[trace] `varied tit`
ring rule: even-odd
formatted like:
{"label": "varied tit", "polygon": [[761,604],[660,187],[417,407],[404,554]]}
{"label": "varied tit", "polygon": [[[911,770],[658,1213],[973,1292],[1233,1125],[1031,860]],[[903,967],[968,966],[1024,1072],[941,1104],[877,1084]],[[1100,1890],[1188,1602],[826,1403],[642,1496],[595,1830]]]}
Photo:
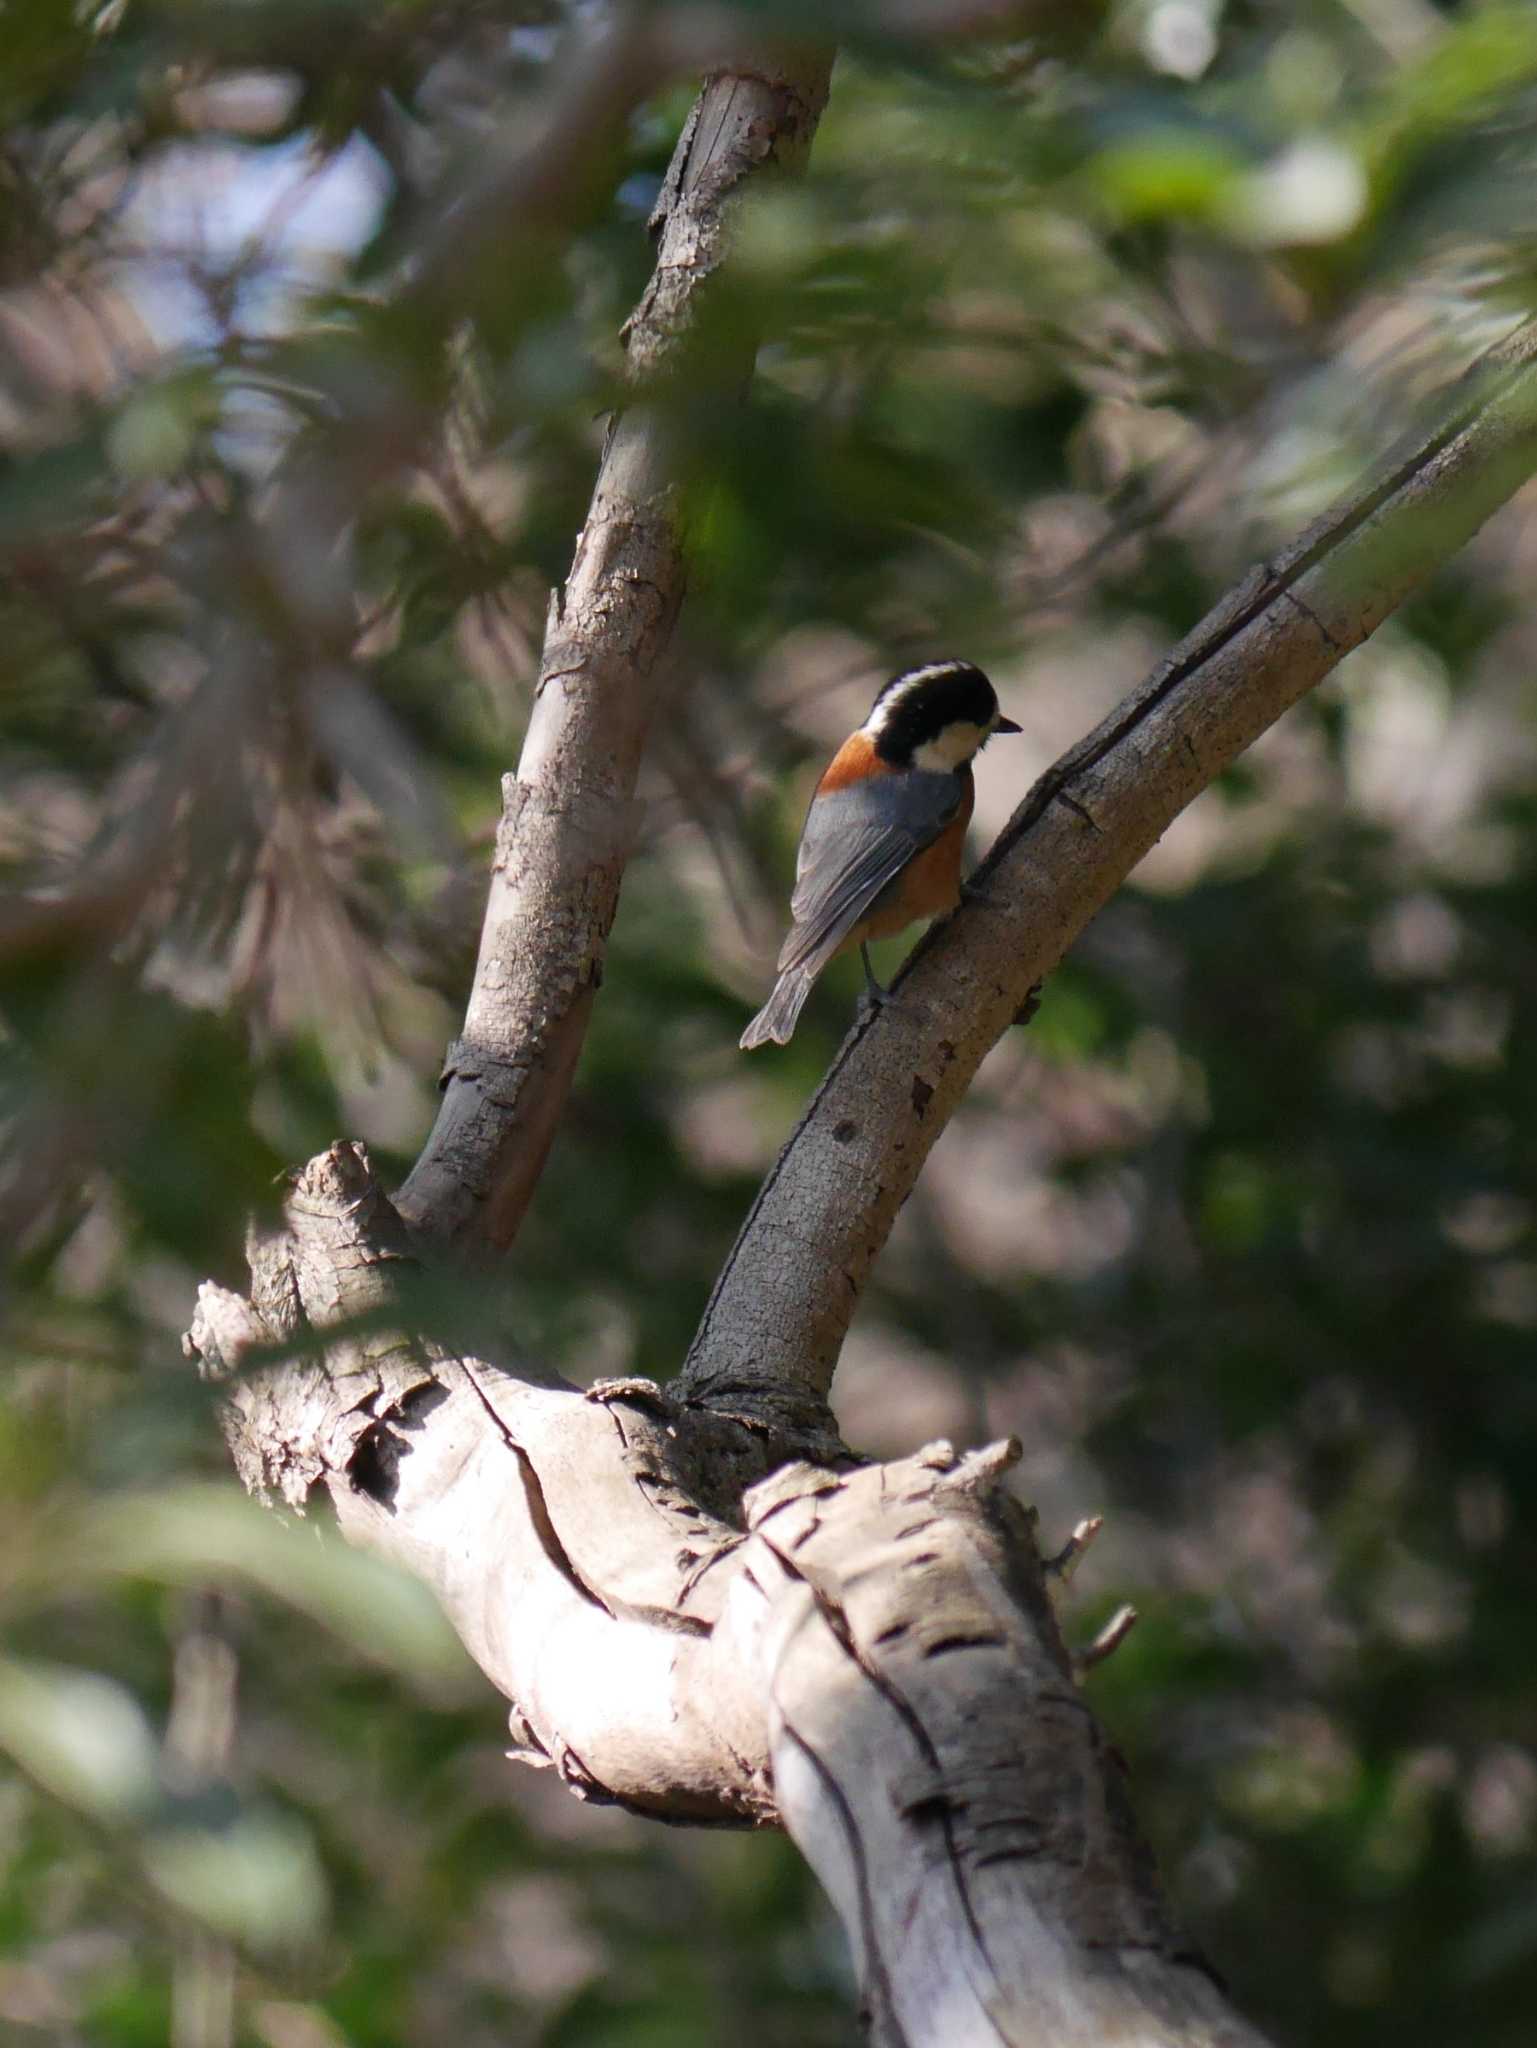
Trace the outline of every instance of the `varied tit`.
{"label": "varied tit", "polygon": [[869,964],[868,941],[897,934],[914,920],[952,910],[959,900],[962,849],[974,802],[972,759],[994,733],[1017,733],[1022,728],[1000,714],[993,687],[980,668],[952,659],[914,668],[897,675],[880,691],[864,724],[844,742],[816,786],[800,838],[790,931],[781,950],[774,992],[739,1041],[745,1050],[769,1041],[788,1043],[813,982],[836,955],[858,944],[872,999],[886,997]]}

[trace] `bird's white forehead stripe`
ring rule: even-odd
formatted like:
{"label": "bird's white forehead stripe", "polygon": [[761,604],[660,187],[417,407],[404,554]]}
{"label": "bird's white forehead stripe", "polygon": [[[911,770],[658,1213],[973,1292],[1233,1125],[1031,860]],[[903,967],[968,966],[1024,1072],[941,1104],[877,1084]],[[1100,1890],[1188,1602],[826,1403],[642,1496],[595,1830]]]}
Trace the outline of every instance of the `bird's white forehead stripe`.
{"label": "bird's white forehead stripe", "polygon": [[962,671],[968,664],[950,660],[926,665],[906,672],[891,684],[873,708],[864,728],[867,733],[878,736],[886,727],[893,713],[918,689],[927,682]]}
{"label": "bird's white forehead stripe", "polygon": [[970,665],[950,660],[927,665],[904,673],[897,684],[895,693],[906,694],[911,687],[938,677],[960,672]]}

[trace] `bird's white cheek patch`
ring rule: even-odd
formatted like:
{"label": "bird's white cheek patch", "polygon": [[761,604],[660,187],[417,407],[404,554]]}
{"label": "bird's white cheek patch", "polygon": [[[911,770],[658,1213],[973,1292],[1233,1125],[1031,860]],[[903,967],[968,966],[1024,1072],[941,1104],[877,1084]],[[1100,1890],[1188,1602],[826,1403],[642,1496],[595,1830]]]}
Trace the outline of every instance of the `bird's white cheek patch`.
{"label": "bird's white cheek patch", "polygon": [[988,729],[968,722],[958,721],[946,727],[934,740],[916,747],[913,754],[913,766],[926,772],[939,773],[953,772],[975,755],[987,734]]}

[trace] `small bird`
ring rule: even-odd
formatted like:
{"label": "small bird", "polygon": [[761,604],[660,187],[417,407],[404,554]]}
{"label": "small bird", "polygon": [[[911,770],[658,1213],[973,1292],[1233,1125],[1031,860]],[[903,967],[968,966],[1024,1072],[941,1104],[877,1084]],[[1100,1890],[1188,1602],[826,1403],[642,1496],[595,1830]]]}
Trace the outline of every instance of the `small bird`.
{"label": "small bird", "polygon": [[1001,715],[992,683],[980,669],[965,661],[945,660],[903,671],[882,687],[866,720],[841,746],[816,786],[801,835],[791,907],[792,926],[779,955],[775,989],[740,1039],[742,1049],[789,1041],[811,986],[832,958],[857,943],[872,1000],[887,999],[869,964],[868,941],[896,934],[916,919],[949,911],[959,902],[962,849],[975,800],[971,761],[994,733],[1018,733],[1022,728]]}

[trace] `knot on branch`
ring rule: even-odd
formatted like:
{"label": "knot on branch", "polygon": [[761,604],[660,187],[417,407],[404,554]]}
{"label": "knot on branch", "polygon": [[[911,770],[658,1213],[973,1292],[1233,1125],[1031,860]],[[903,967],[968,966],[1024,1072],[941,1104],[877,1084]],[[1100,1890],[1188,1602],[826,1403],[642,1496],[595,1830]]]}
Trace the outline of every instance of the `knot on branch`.
{"label": "knot on branch", "polygon": [[528,1059],[504,1059],[462,1038],[451,1041],[446,1050],[439,1078],[440,1090],[456,1080],[475,1082],[489,1099],[504,1107],[514,1106],[532,1068]]}
{"label": "knot on branch", "polygon": [[322,1243],[330,1247],[348,1240],[373,1246],[377,1256],[410,1255],[406,1229],[372,1166],[366,1147],[360,1141],[338,1140],[290,1174],[283,1209],[286,1234],[304,1243]]}
{"label": "knot on branch", "polygon": [[[810,1467],[842,1470],[862,1462],[844,1443],[831,1410],[823,1398],[801,1386],[778,1386],[768,1382],[719,1380],[679,1394],[667,1390],[694,1428],[710,1422],[757,1439],[764,1446],[764,1470],[773,1467],[795,1468],[802,1460]],[[686,1374],[673,1386],[681,1387]]]}
{"label": "knot on branch", "polygon": [[743,1504],[748,1528],[758,1531],[788,1508],[805,1507],[814,1514],[816,1503],[842,1494],[846,1504],[866,1498],[869,1512],[880,1515],[892,1500],[908,1504],[932,1498],[938,1507],[960,1509],[965,1503],[993,1514],[1001,1508],[1010,1539],[1021,1532],[1035,1557],[1031,1519],[1025,1509],[1003,1490],[1004,1475],[1023,1455],[1018,1438],[1009,1437],[966,1453],[959,1453],[947,1439],[935,1439],[908,1457],[879,1465],[860,1462],[845,1450],[841,1462],[797,1461],[785,1464],[747,1491]]}

